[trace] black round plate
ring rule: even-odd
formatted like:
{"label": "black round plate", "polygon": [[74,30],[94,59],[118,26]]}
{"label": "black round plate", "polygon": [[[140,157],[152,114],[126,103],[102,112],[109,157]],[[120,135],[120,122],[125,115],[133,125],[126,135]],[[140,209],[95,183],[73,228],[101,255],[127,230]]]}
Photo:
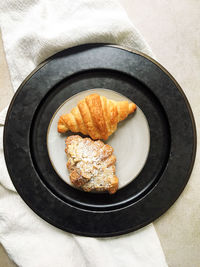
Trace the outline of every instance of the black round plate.
{"label": "black round plate", "polygon": [[[160,216],[172,205],[181,193],[187,183],[193,166],[196,149],[196,131],[193,116],[187,100],[181,88],[167,71],[159,64],[147,56],[136,51],[129,51],[121,47],[99,44],[86,44],[62,51],[50,58],[33,71],[22,84],[16,93],[9,107],[4,130],[4,149],[6,162],[9,173],[16,190],[27,204],[40,216],[48,222],[66,231],[82,235],[104,237],[122,234],[141,228]],[[143,111],[148,121],[150,129],[150,150],[147,161],[143,169],[136,179],[113,195],[105,194],[94,194],[82,192],[71,187],[58,177],[50,162],[47,150],[46,140],[48,125],[56,109],[67,99],[73,95],[82,91],[96,88],[107,88],[118,92],[133,100]]]}

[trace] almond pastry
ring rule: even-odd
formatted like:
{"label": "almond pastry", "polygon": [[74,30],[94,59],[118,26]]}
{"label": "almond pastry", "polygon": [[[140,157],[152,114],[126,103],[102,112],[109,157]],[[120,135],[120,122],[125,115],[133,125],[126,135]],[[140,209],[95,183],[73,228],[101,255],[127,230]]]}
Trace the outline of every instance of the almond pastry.
{"label": "almond pastry", "polygon": [[66,140],[66,147],[65,151],[67,155],[68,159],[67,165],[70,175],[70,180],[74,186],[82,189],[87,192],[93,191],[96,192],[102,192],[107,191],[111,194],[115,193],[118,188],[118,179],[115,173],[115,166],[116,158],[113,154],[113,149],[110,145],[106,144],[99,140],[95,141],[89,138],[83,138],[77,135],[72,135],[74,136],[69,136]]}

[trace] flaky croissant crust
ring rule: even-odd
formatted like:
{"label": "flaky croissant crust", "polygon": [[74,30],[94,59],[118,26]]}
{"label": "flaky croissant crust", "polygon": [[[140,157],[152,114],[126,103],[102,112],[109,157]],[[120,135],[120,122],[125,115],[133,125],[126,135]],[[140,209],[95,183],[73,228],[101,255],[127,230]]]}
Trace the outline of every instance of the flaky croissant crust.
{"label": "flaky croissant crust", "polygon": [[102,139],[107,140],[110,135],[117,129],[117,123],[125,119],[128,115],[132,113],[136,110],[136,106],[133,102],[129,103],[128,101],[119,101],[119,102],[108,99],[104,96],[101,96],[97,94],[93,94],[86,96],[83,100],[79,101],[77,106],[71,110],[71,112],[60,116],[57,128],[59,133],[64,133],[69,130],[73,132],[80,132],[85,135],[89,135],[94,140],[98,139]]}

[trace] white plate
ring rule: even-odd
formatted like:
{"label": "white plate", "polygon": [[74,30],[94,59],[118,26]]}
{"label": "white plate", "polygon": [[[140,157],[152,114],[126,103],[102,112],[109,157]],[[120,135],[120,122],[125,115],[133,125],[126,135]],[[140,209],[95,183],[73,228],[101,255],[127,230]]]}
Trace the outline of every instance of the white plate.
{"label": "white plate", "polygon": [[[141,109],[137,106],[137,110],[126,119],[118,124],[118,128],[114,134],[112,134],[106,142],[113,147],[116,158],[116,174],[119,179],[119,189],[130,183],[140,172],[145,164],[148,155],[150,144],[150,134],[147,120]],[[47,146],[50,160],[54,169],[63,180],[70,185],[73,186],[70,181],[68,171],[66,167],[67,159],[65,152],[65,140],[69,133],[61,134],[57,132],[57,125],[60,115],[70,112],[72,108],[76,106],[79,101],[91,93],[97,93],[106,97],[117,101],[130,100],[124,96],[111,90],[105,89],[97,89],[93,90],[87,90],[77,94],[66,100],[56,111],[49,125],[47,136]]]}

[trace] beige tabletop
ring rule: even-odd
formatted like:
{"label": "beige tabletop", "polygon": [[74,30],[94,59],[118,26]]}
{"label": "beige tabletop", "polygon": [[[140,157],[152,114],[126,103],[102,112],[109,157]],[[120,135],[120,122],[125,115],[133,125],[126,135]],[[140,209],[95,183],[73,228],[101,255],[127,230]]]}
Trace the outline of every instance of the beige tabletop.
{"label": "beige tabletop", "polygon": [[[200,31],[200,1],[194,0],[156,0],[152,1],[148,0],[119,0],[125,8],[130,18],[143,35],[151,47],[158,60],[174,77],[178,82],[184,91],[191,105],[195,117],[197,129],[197,134],[200,128]],[[154,223],[157,232],[167,260],[169,267],[200,267],[200,193],[199,195],[200,188],[200,168],[199,164],[200,160],[199,149],[197,149],[196,161],[194,167],[190,180],[182,194],[173,206],[161,217]],[[2,43],[0,39],[0,60],[1,64],[0,73],[0,110],[2,110],[9,102],[13,94]],[[9,259],[3,248],[0,246],[0,267],[16,266]]]}

